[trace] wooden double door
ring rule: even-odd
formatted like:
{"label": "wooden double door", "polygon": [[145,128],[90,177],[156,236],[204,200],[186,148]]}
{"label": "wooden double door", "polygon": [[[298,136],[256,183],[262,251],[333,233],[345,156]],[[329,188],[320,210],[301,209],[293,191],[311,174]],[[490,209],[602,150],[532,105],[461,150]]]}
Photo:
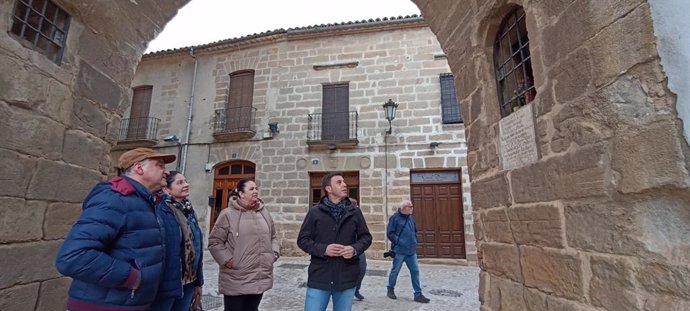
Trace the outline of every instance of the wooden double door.
{"label": "wooden double door", "polygon": [[417,226],[417,253],[420,258],[443,258],[466,259],[461,174],[460,170],[423,170],[411,172],[411,197],[414,207],[414,215]]}

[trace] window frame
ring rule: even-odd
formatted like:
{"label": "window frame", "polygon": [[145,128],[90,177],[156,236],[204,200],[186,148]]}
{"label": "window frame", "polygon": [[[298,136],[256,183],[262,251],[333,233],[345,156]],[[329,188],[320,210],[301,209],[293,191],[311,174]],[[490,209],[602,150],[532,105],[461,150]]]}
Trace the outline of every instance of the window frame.
{"label": "window frame", "polygon": [[[537,94],[535,89],[528,34],[525,21],[526,15],[522,7],[517,7],[505,16],[501,23],[495,38],[493,56],[497,93],[499,104],[499,109],[502,117],[506,117],[521,107],[531,103],[535,98]],[[509,51],[504,51],[506,46],[503,44],[507,37],[509,47]],[[503,52],[508,52],[509,55],[501,55]],[[512,95],[506,96],[506,91]],[[500,59],[501,56],[505,56],[505,58]],[[520,32],[524,30],[524,35]]]}
{"label": "window frame", "polygon": [[349,139],[350,135],[350,124],[349,95],[350,87],[349,82],[341,82],[337,83],[328,83],[322,84],[322,99],[321,134],[321,140],[328,141],[345,141]]}
{"label": "window frame", "polygon": [[[62,62],[72,17],[61,6],[50,0],[15,0],[12,16],[10,18],[10,25],[7,32],[25,46],[39,52],[52,60],[59,66]],[[42,3],[40,10],[33,5]]]}
{"label": "window frame", "polygon": [[458,104],[457,95],[454,82],[454,77],[452,73],[441,73],[439,76],[439,83],[441,95],[441,104],[442,124],[459,124],[464,123],[459,103]]}

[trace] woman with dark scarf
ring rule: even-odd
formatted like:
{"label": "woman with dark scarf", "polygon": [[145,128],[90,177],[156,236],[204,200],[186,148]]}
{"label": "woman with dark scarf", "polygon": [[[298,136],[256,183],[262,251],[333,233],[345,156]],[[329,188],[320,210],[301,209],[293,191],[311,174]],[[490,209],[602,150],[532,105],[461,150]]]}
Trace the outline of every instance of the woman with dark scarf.
{"label": "woman with dark scarf", "polygon": [[179,171],[171,171],[166,179],[161,202],[156,206],[165,238],[165,259],[162,277],[157,296],[151,307],[150,311],[178,311],[201,310],[201,297],[203,281],[202,254],[202,232],[200,228],[193,208],[188,199],[189,195],[189,185],[185,177]]}
{"label": "woman with dark scarf", "polygon": [[231,192],[228,207],[221,212],[209,236],[209,250],[220,267],[219,276],[219,290],[224,296],[224,311],[254,311],[258,309],[264,292],[272,288],[273,284],[273,265],[280,255],[279,243],[277,237],[273,220],[263,202],[258,196],[258,189],[254,181],[247,179],[243,179],[238,182],[236,189]]}

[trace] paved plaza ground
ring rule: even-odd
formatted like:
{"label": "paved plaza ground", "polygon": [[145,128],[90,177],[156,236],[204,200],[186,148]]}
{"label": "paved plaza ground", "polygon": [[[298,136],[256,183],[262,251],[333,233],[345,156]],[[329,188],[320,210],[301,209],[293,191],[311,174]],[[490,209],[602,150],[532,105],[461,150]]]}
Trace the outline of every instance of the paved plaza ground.
{"label": "paved plaza ground", "polygon": [[[478,291],[479,269],[475,267],[448,265],[426,264],[420,263],[421,281],[424,295],[431,299],[431,303],[425,304],[414,302],[408,269],[403,265],[396,288],[397,300],[392,300],[386,297],[387,274],[391,264],[390,260],[368,260],[367,274],[364,279],[361,292],[365,299],[361,301],[354,301],[353,310],[398,310],[402,311],[423,310],[435,310],[474,311],[479,310]],[[306,279],[307,275],[308,257],[283,257],[276,262],[274,270],[274,288],[264,294],[259,310],[303,310]],[[223,311],[222,295],[218,291],[218,266],[213,260],[209,253],[205,251],[204,268],[205,285],[203,291],[203,306],[206,311]]]}

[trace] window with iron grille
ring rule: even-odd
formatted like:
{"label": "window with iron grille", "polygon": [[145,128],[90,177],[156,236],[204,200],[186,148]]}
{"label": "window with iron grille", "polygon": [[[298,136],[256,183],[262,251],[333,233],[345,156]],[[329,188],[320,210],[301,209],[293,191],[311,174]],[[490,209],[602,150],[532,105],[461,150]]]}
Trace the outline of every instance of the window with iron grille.
{"label": "window with iron grille", "polygon": [[20,42],[38,51],[52,59],[55,63],[60,64],[62,60],[67,35],[70,24],[71,18],[67,13],[50,0],[16,0],[10,28],[10,32],[21,39]]}
{"label": "window with iron grille", "polygon": [[453,75],[452,73],[444,73],[440,75],[441,102],[442,114],[442,120],[443,124],[449,124],[462,123],[463,121],[456,95],[456,92]]}
{"label": "window with iron grille", "polygon": [[534,82],[528,36],[525,20],[525,14],[523,8],[517,8],[510,13],[503,21],[500,28],[494,46],[494,63],[495,67],[499,101],[501,115],[504,117],[523,106],[531,102],[536,96],[536,90],[534,86]]}

